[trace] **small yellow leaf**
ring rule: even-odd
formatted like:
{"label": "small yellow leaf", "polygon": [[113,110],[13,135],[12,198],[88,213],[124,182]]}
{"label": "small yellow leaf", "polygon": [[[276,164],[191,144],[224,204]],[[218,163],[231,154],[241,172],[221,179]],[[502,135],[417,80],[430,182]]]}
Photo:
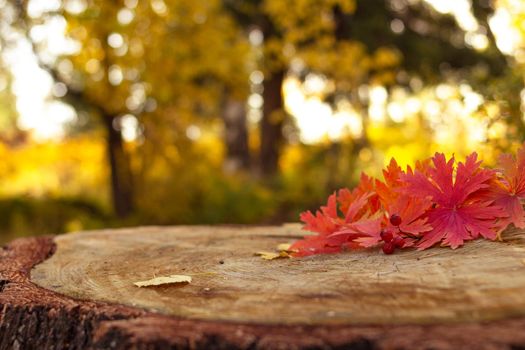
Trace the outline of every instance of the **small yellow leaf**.
{"label": "small yellow leaf", "polygon": [[262,251],[260,252],[256,252],[255,255],[259,256],[264,259],[267,260],[272,260],[282,258],[290,258],[290,256],[287,252],[283,251],[277,253],[275,252],[270,252]]}
{"label": "small yellow leaf", "polygon": [[279,254],[280,257],[283,258],[291,258],[292,256],[286,251],[280,251]]}
{"label": "small yellow leaf", "polygon": [[282,243],[277,246],[277,250],[282,251],[289,251],[289,250],[291,246],[291,244],[289,243]]}
{"label": "small yellow leaf", "polygon": [[282,243],[277,246],[277,250],[281,252],[286,252],[290,253],[292,252],[296,252],[296,250],[292,249],[290,249],[292,245],[291,243]]}
{"label": "small yellow leaf", "polygon": [[155,286],[167,284],[182,283],[191,283],[192,279],[190,276],[182,275],[170,275],[172,276],[157,277],[149,280],[136,282],[133,284],[138,287],[142,287]]}
{"label": "small yellow leaf", "polygon": [[255,255],[259,256],[264,259],[267,260],[271,260],[276,259],[281,257],[279,253],[271,252],[259,251],[261,252],[256,252]]}

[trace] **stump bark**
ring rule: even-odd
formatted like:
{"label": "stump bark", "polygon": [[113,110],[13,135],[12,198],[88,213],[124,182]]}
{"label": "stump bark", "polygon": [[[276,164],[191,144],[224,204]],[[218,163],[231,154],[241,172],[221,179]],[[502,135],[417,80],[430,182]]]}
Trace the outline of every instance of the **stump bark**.
{"label": "stump bark", "polygon": [[[400,349],[404,348],[445,349],[525,349],[525,232],[511,230],[504,234],[504,242],[474,241],[455,251],[445,248],[436,248],[421,252],[408,250],[388,256],[373,250],[292,259],[264,260],[253,255],[256,251],[273,250],[278,244],[292,242],[303,234],[295,224],[279,227],[152,227],[85,232],[54,237],[19,239],[0,250],[0,349],[130,349],[212,348],[223,349],[331,349]],[[133,282],[174,274],[190,275],[193,283],[186,285],[167,285],[149,288],[137,288]]]}

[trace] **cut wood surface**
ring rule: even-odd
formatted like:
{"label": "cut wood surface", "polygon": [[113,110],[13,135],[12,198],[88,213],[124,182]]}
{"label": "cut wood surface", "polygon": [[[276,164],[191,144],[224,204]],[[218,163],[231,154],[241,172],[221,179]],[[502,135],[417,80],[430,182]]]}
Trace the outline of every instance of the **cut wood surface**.
{"label": "cut wood surface", "polygon": [[[304,234],[298,226],[234,228],[191,227],[149,228],[64,235],[56,238],[57,250],[53,256],[32,271],[32,281],[44,288],[76,298],[126,304],[186,318],[272,324],[368,324],[454,322],[486,320],[525,315],[525,237],[507,235],[505,243],[480,240],[468,243],[461,249],[438,248],[425,251],[402,251],[392,255],[385,255],[377,250],[369,250],[296,259],[263,260],[253,254],[258,251],[273,251],[279,243],[290,242]],[[169,285],[152,288],[136,288],[134,282],[175,274],[192,276],[193,282],[188,285]]]}
{"label": "cut wood surface", "polygon": [[[303,234],[295,224],[281,227],[153,227],[86,232],[45,238],[20,239],[0,250],[0,349],[82,349],[86,348],[149,349],[181,348],[270,349],[324,348],[373,349],[379,348],[488,349],[525,347],[525,233],[514,230],[504,233],[505,242],[474,241],[455,251],[445,248],[436,248],[421,252],[408,250],[391,255],[372,250],[290,259],[265,260],[253,255],[258,251],[272,251],[280,243],[292,242]],[[191,284],[137,288],[133,283],[171,274],[192,276]]]}

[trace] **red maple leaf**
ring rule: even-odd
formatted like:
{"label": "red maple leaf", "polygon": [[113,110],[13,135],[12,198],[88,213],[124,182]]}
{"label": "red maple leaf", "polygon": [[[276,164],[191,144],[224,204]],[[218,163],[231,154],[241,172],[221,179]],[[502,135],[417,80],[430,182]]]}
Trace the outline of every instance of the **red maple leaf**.
{"label": "red maple leaf", "polygon": [[506,216],[500,206],[494,205],[493,201],[485,199],[478,194],[489,186],[489,182],[495,177],[495,171],[480,168],[481,161],[477,162],[477,154],[473,153],[467,157],[465,163],[459,162],[454,177],[454,157],[447,161],[443,154],[436,153],[432,160],[432,164],[427,167],[428,176],[417,169],[412,173],[402,174],[401,178],[405,185],[403,192],[410,196],[432,200],[433,206],[428,211],[428,222],[432,229],[424,234],[422,238],[417,244],[418,249],[426,249],[439,242],[444,246],[449,246],[454,249],[462,245],[464,241],[474,239],[480,236],[490,239],[496,239],[496,232],[495,223],[497,219]]}
{"label": "red maple leaf", "polygon": [[315,215],[308,211],[301,214],[301,219],[305,224],[304,229],[317,233],[317,235],[304,237],[304,239],[296,242],[291,246],[290,250],[296,250],[295,256],[304,256],[323,253],[332,253],[339,252],[344,249],[358,248],[358,244],[354,242],[356,238],[371,234],[376,231],[380,232],[380,224],[381,218],[377,215],[373,215],[367,209],[369,206],[369,199],[375,194],[372,192],[366,192],[358,196],[344,208],[346,209],[343,217],[338,216],[337,198],[334,192],[329,198],[327,205],[322,207]]}
{"label": "red maple leaf", "polygon": [[334,239],[357,243],[358,246],[368,247],[375,244],[367,244],[364,242],[375,241],[375,237],[379,237],[381,229],[382,214],[375,212],[373,213],[368,211],[363,213],[363,209],[369,207],[369,201],[371,197],[376,196],[374,193],[366,193],[356,198],[355,201],[351,203],[345,215],[345,223],[341,229],[334,233],[328,236],[328,239]]}
{"label": "red maple leaf", "polygon": [[517,153],[516,158],[509,154],[504,154],[500,156],[499,163],[501,167],[501,178],[494,182],[494,186],[491,186],[491,197],[495,200],[495,204],[501,206],[509,216],[503,219],[498,223],[502,232],[511,223],[518,228],[525,228],[525,211],[523,207],[525,200],[525,142]]}
{"label": "red maple leaf", "polygon": [[395,200],[399,195],[399,191],[396,190],[402,186],[401,175],[405,173],[398,165],[394,158],[392,158],[387,168],[383,170],[383,176],[385,181],[375,180],[375,186],[376,192],[383,207],[385,204]]}
{"label": "red maple leaf", "polygon": [[304,224],[303,229],[323,235],[327,235],[336,231],[340,226],[342,222],[341,221],[337,214],[337,204],[336,197],[335,193],[328,197],[327,205],[320,208],[320,210],[316,211],[315,215],[310,211],[306,211],[300,214],[300,219]]}
{"label": "red maple leaf", "polygon": [[[419,198],[405,194],[400,190],[405,186],[401,176],[407,174],[398,165],[396,161],[392,158],[387,168],[383,170],[384,182],[376,180],[376,190],[385,213],[385,218],[383,221],[383,230],[390,232],[395,236],[398,235],[404,238],[407,246],[413,245],[415,239],[421,234],[429,231],[433,228],[428,224],[426,214],[432,203],[428,198]],[[400,223],[397,225],[392,224],[390,217],[397,216]],[[372,244],[373,240],[367,240],[365,244]],[[374,237],[379,244],[381,237]],[[421,169],[420,165],[416,165],[417,169]],[[408,172],[412,173],[412,169],[408,168]]]}
{"label": "red maple leaf", "polygon": [[358,186],[351,191],[346,188],[340,189],[337,194],[337,200],[343,213],[347,212],[350,205],[359,197],[365,194],[369,194],[369,196],[366,205],[361,209],[363,210],[362,215],[366,212],[374,213],[380,210],[381,204],[380,206],[379,198],[375,191],[375,186],[374,179],[362,173]]}
{"label": "red maple leaf", "polygon": [[[392,232],[394,235],[398,235],[405,239],[406,246],[411,246],[417,243],[417,240],[424,234],[432,230],[432,227],[429,223],[427,213],[430,208],[431,210],[432,203],[429,198],[420,198],[401,193],[394,201],[385,204],[385,210],[388,217],[383,226],[385,230]],[[399,217],[400,225],[394,225],[390,219],[395,216]]]}

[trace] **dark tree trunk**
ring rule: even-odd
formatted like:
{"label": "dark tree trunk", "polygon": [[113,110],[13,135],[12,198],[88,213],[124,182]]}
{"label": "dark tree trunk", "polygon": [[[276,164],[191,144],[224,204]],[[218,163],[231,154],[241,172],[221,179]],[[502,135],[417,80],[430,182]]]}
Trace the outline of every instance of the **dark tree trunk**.
{"label": "dark tree trunk", "polygon": [[263,85],[264,89],[263,94],[264,103],[263,108],[263,114],[260,127],[261,144],[260,153],[260,170],[263,175],[274,175],[278,170],[278,163],[280,152],[283,142],[282,128],[285,116],[284,105],[284,101],[282,93],[282,87],[286,73],[284,69],[272,73],[268,78],[264,80]]}
{"label": "dark tree trunk", "polygon": [[346,26],[347,25],[347,21],[346,14],[344,13],[339,5],[338,5],[334,7],[333,11],[334,25],[335,23],[334,30],[334,34],[335,38],[337,41],[341,40],[348,39],[348,34]]}
{"label": "dark tree trunk", "polygon": [[250,167],[250,156],[248,142],[248,135],[246,115],[246,111],[244,101],[240,101],[230,97],[225,100],[223,112],[224,128],[224,140],[227,152],[224,167],[227,172],[235,172],[239,170],[248,170]]}
{"label": "dark tree trunk", "polygon": [[107,133],[107,149],[111,175],[111,187],[114,211],[117,216],[121,218],[128,216],[133,211],[133,191],[132,174],[128,155],[125,153],[121,132],[115,128],[114,122],[117,118],[113,116],[104,116],[104,122]]}

